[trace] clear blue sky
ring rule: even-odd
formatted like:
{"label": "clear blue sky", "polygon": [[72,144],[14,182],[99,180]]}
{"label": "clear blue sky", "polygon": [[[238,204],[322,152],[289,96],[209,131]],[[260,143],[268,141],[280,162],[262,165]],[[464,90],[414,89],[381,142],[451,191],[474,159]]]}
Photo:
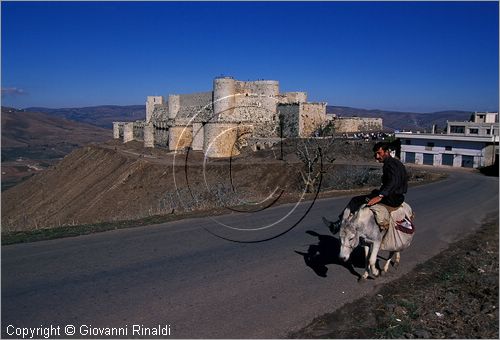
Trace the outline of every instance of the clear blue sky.
{"label": "clear blue sky", "polygon": [[451,109],[468,110],[498,110],[499,92],[499,37],[498,2],[220,2],[216,3],[192,2],[1,2],[2,105],[18,107],[41,106],[56,108],[89,106],[109,104],[120,105],[143,104],[147,95],[211,91],[213,77],[227,74],[240,80],[279,79],[281,91],[307,91],[310,101],[327,101],[329,105],[348,106],[362,108],[428,112]]}

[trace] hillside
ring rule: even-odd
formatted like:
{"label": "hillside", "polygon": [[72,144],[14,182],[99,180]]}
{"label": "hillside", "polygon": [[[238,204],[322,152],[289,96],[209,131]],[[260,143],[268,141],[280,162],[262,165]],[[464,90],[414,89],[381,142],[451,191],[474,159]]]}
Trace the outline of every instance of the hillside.
{"label": "hillside", "polygon": [[91,125],[51,116],[44,113],[23,111],[10,108],[2,107],[2,134],[1,138],[2,148],[2,190],[15,184],[24,178],[44,169],[57,161],[75,149],[93,142],[99,143],[112,138],[112,131]]}
{"label": "hillside", "polygon": [[[114,139],[105,143],[76,149],[57,164],[2,193],[2,232],[18,231],[95,223],[143,219],[159,215],[166,216],[205,211],[219,211],[230,212],[227,207],[238,207],[239,211],[246,211],[273,204],[296,202],[302,198],[305,186],[300,171],[304,169],[304,164],[298,159],[297,149],[303,150],[303,144],[294,140],[285,140],[281,148],[251,152],[247,151],[231,159],[205,159],[202,152],[190,152],[188,156],[175,154],[159,148],[152,149],[143,147],[142,143],[134,141],[125,144]],[[321,190],[330,194],[343,190],[375,187],[380,184],[381,165],[374,162],[371,149],[374,142],[336,140],[332,143],[327,140],[322,140],[323,174]],[[416,171],[410,173],[410,180],[421,181],[427,175]],[[313,173],[319,174],[319,161],[313,168]],[[308,148],[312,154],[315,146],[311,144]]]}
{"label": "hillside", "polygon": [[24,109],[27,111],[33,111],[45,113],[54,116],[98,126],[111,129],[113,121],[133,121],[143,119],[145,119],[145,105],[118,106],[116,105],[104,105],[99,106],[76,108],[55,108],[57,109],[38,107],[32,107]]}
{"label": "hillside", "polygon": [[[294,155],[293,147],[284,146],[284,161],[277,160],[274,154],[280,154],[278,150],[264,150],[254,153],[245,153],[231,160],[223,159],[205,161],[202,152],[191,152],[186,164],[184,156],[177,156],[162,149],[144,149],[142,143],[134,141],[124,144],[114,139],[100,145],[92,145],[75,150],[55,165],[2,193],[2,231],[26,230],[70,225],[145,218],[156,215],[205,210],[239,205],[246,200],[257,202],[272,198],[277,187],[284,189],[286,193],[281,199],[298,199],[302,194],[303,187],[298,169],[302,164]],[[323,182],[322,188],[328,189],[342,188],[340,185],[367,185],[368,170],[357,173],[352,166],[339,165],[338,172],[329,171]],[[337,145],[336,158],[362,161],[371,156],[371,144],[362,142],[343,143]],[[380,181],[380,175],[375,164],[375,186]],[[338,179],[349,176],[349,183]],[[325,164],[325,169],[337,165]]]}
{"label": "hillside", "polygon": [[327,113],[335,114],[341,117],[379,117],[383,119],[384,128],[392,131],[397,130],[430,131],[434,123],[440,131],[446,128],[446,121],[468,121],[472,113],[467,111],[446,111],[427,113],[398,112],[394,111],[372,110],[359,109],[349,107],[331,106],[327,106]]}

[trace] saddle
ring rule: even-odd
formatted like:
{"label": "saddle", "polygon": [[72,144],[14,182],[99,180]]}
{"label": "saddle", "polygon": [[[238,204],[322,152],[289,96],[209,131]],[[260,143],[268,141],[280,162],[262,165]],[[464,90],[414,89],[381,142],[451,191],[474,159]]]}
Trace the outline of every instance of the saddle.
{"label": "saddle", "polygon": [[375,219],[381,230],[387,230],[391,224],[397,224],[406,220],[412,222],[414,218],[414,214],[411,207],[404,201],[403,204],[398,207],[393,207],[383,204],[379,203],[369,207],[372,212],[373,212]]}

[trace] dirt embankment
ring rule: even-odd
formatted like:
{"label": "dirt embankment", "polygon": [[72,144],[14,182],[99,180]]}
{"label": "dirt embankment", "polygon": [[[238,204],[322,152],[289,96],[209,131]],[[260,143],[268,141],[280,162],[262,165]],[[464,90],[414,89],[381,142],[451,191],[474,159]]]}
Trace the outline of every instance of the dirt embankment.
{"label": "dirt embankment", "polygon": [[[245,203],[273,200],[283,191],[276,204],[298,199],[304,188],[304,182],[300,171],[305,169],[304,164],[297,156],[296,146],[285,144],[283,148],[243,154],[230,160],[205,160],[201,152],[175,155],[163,149],[144,149],[139,142],[120,143],[113,141],[97,146],[88,146],[74,151],[56,165],[3,193],[2,202],[2,232],[30,230],[95,223],[142,219],[154,216],[200,211],[230,206],[240,206]],[[380,183],[381,167],[371,159],[371,147],[373,143],[358,142],[346,143],[341,141],[325,152],[321,190],[327,192],[376,186]],[[412,180],[423,180],[428,174],[412,173]],[[318,161],[313,168],[312,178],[320,170]],[[337,159],[333,162],[329,162],[327,151]],[[309,152],[313,153],[314,149],[310,147]]]}

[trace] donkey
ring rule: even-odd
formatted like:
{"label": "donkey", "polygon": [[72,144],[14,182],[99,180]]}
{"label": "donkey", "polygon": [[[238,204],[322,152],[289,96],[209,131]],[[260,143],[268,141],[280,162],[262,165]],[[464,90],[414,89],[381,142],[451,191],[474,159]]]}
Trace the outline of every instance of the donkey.
{"label": "donkey", "polygon": [[[365,271],[361,278],[364,279],[368,278],[370,272],[374,277],[378,277],[380,273],[376,266],[376,260],[385,232],[380,230],[379,226],[376,221],[373,213],[371,209],[364,204],[360,209],[353,214],[347,207],[344,213],[339,233],[341,244],[339,256],[341,260],[346,261],[348,260],[352,252],[359,244],[361,238],[364,249],[366,261]],[[399,251],[391,251],[388,259],[383,268],[384,273],[388,271],[392,259],[395,266],[399,265],[400,257]]]}

